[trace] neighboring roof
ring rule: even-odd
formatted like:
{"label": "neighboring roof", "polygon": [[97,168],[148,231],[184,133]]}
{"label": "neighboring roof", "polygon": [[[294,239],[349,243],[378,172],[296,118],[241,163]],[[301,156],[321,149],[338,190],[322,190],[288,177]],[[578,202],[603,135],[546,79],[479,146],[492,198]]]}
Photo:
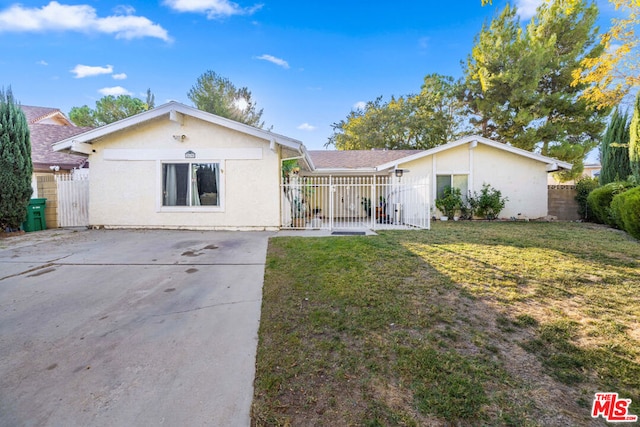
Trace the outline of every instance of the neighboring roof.
{"label": "neighboring roof", "polygon": [[29,125],[40,122],[44,120],[50,119],[64,126],[74,126],[72,122],[58,109],[56,108],[33,106],[29,106],[21,105],[20,107],[25,114],[27,121]]}
{"label": "neighboring roof", "polygon": [[308,159],[304,145],[300,141],[264,130],[193,108],[177,102],[173,101],[168,103],[113,123],[102,126],[81,134],[70,137],[55,144],[53,148],[56,151],[66,150],[75,151],[82,144],[91,144],[99,138],[137,126],[143,123],[167,116],[170,120],[178,113],[257,137],[271,143],[278,144],[295,152]]}
{"label": "neighboring roof", "polygon": [[64,170],[68,170],[82,166],[87,160],[86,156],[77,155],[53,151],[52,144],[92,129],[87,127],[64,126],[52,124],[44,124],[36,123],[29,125],[31,138],[31,155],[34,169],[38,170],[47,169],[51,166],[58,166]]}
{"label": "neighboring roof", "polygon": [[374,168],[378,165],[385,163],[390,162],[422,152],[422,150],[335,150],[331,151],[325,150],[310,150],[309,155],[312,159],[316,169],[351,169]]}

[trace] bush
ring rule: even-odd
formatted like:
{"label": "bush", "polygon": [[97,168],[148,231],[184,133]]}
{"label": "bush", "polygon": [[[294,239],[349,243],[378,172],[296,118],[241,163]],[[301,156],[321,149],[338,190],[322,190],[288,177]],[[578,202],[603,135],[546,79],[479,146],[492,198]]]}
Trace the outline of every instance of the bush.
{"label": "bush", "polygon": [[576,184],[577,196],[576,194],[575,199],[578,203],[578,213],[583,220],[590,221],[594,220],[594,217],[591,211],[588,207],[587,200],[588,195],[595,189],[599,187],[599,182],[598,178],[592,178],[586,177],[577,181]]}
{"label": "bush", "polygon": [[614,196],[611,205],[611,213],[618,226],[636,238],[640,239],[640,187],[636,187],[627,191]]}
{"label": "bush", "polygon": [[508,198],[502,198],[500,191],[492,187],[488,184],[484,184],[479,196],[475,190],[472,196],[470,193],[468,201],[472,215],[492,220],[497,218],[500,212],[503,210]]}
{"label": "bush", "polygon": [[632,185],[627,182],[612,182],[601,187],[594,189],[587,198],[587,204],[593,215],[596,222],[613,226],[617,226],[615,218],[611,215],[611,204],[613,197],[628,190]]}
{"label": "bush", "polygon": [[443,196],[435,200],[435,204],[439,211],[445,216],[452,218],[455,216],[456,212],[460,211],[463,203],[461,195],[461,190],[458,188],[447,186],[444,189]]}

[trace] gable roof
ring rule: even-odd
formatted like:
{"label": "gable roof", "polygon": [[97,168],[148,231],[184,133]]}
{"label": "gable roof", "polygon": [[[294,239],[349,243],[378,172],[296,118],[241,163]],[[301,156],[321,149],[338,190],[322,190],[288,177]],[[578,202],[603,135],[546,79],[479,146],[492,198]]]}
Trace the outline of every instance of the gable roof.
{"label": "gable roof", "polygon": [[58,108],[31,106],[22,105],[20,107],[25,114],[29,125],[34,124],[49,119],[53,120],[63,126],[75,126]]}
{"label": "gable roof", "polygon": [[397,167],[399,163],[404,163],[415,160],[467,144],[481,144],[505,151],[544,163],[548,166],[549,171],[561,169],[572,169],[572,164],[515,147],[476,135],[471,135],[449,143],[427,150],[422,151],[413,155],[403,158],[398,161],[393,161],[375,166],[377,170],[383,170]]}
{"label": "gable roof", "polygon": [[55,151],[65,150],[83,152],[80,147],[83,144],[91,144],[96,140],[105,136],[116,133],[165,116],[172,120],[178,120],[177,115],[182,114],[253,136],[294,151],[307,158],[305,146],[300,141],[222,117],[173,101],[171,102],[110,124],[105,125],[75,136],[67,138],[53,145]]}
{"label": "gable roof", "polygon": [[87,131],[93,129],[87,127],[65,126],[53,124],[47,124],[35,123],[29,125],[31,140],[31,156],[34,169],[39,170],[47,169],[51,166],[57,165],[64,170],[68,170],[81,167],[86,163],[87,159],[85,156],[53,151],[52,144],[62,140]]}
{"label": "gable roof", "polygon": [[560,169],[571,169],[571,164],[495,141],[477,135],[473,135],[427,150],[314,150],[308,152],[315,166],[314,171],[319,173],[336,172],[381,172],[397,168],[399,164],[405,163],[448,150],[467,144],[482,144],[541,162],[546,164],[549,171]]}

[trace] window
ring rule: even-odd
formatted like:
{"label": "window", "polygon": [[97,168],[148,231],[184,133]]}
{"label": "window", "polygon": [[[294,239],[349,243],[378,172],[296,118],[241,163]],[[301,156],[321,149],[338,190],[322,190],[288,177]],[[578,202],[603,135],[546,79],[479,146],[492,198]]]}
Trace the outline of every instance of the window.
{"label": "window", "polygon": [[162,165],[162,181],[163,189],[162,206],[211,206],[220,207],[220,168],[219,163],[166,163]]}
{"label": "window", "polygon": [[444,189],[448,186],[452,188],[458,188],[461,190],[461,194],[463,198],[467,197],[468,193],[468,175],[436,175],[436,184],[437,198],[444,197]]}

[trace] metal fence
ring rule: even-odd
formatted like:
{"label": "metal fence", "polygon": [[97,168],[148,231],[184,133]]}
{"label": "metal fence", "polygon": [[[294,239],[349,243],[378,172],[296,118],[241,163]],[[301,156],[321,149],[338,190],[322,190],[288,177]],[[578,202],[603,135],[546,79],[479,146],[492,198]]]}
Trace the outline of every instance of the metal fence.
{"label": "metal fence", "polygon": [[428,229],[430,225],[429,185],[427,177],[409,178],[401,178],[382,176],[350,177],[302,177],[294,175],[283,181],[281,196],[281,228],[306,229],[396,229],[413,228]]}

